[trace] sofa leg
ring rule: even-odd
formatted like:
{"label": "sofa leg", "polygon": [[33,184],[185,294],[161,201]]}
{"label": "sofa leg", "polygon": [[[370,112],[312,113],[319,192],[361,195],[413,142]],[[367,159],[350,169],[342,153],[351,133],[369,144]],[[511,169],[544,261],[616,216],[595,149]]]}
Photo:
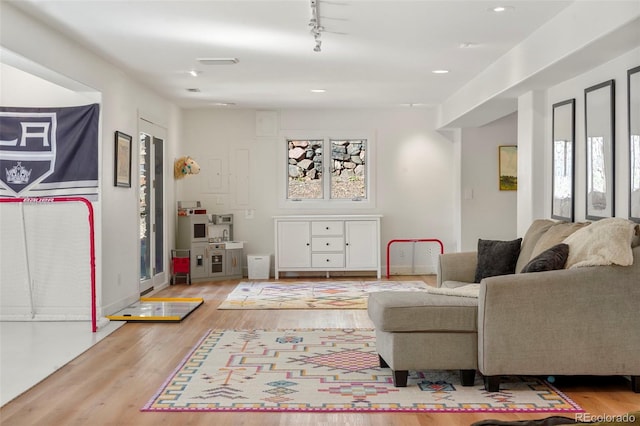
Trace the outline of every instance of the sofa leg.
{"label": "sofa leg", "polygon": [[486,391],[489,392],[499,392],[500,380],[500,376],[484,376],[484,386]]}
{"label": "sofa leg", "polygon": [[381,368],[389,368],[389,366],[386,362],[379,353],[378,355],[379,359],[379,364]]}
{"label": "sofa leg", "polygon": [[640,376],[635,375],[637,376],[632,375],[631,378],[631,385],[633,392],[638,393],[640,393]]}
{"label": "sofa leg", "polygon": [[407,386],[408,376],[408,370],[393,370],[392,373],[393,382],[395,387],[405,387]]}
{"label": "sofa leg", "polygon": [[462,386],[473,386],[475,381],[475,377],[476,371],[475,369],[467,369],[463,370],[460,370],[460,374],[461,382]]}

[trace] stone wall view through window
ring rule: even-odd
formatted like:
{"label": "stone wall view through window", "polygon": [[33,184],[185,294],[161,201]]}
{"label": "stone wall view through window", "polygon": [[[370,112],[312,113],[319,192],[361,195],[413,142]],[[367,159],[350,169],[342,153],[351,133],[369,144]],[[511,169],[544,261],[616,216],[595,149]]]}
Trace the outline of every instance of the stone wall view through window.
{"label": "stone wall view through window", "polygon": [[[293,200],[320,200],[324,199],[359,200],[367,199],[366,178],[367,174],[366,139],[334,139],[332,140],[288,140],[288,165],[288,175],[287,198]],[[324,180],[324,169],[329,171],[330,179]],[[325,155],[325,146],[331,151],[328,160]]]}

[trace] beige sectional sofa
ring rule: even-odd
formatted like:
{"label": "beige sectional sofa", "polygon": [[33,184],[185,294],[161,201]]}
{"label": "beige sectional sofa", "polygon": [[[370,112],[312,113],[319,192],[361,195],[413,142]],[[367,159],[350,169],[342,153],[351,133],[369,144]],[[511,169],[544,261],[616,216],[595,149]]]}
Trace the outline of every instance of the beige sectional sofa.
{"label": "beige sectional sofa", "polygon": [[[483,278],[479,284],[477,303],[477,349],[468,343],[443,347],[448,352],[463,351],[477,357],[477,369],[484,377],[486,390],[497,392],[501,375],[618,375],[631,376],[633,390],[640,393],[640,246],[631,248],[640,236],[620,244],[630,244],[625,249],[629,265],[587,266],[540,272],[510,274]],[[425,327],[412,327],[395,319],[406,305],[411,305],[411,315],[420,316],[420,309],[433,310],[434,297],[445,297],[426,293],[407,302],[407,295],[391,292],[381,292],[370,296],[370,316],[376,325],[382,364],[392,364],[394,357],[412,358],[406,349],[395,345],[412,341],[410,333],[424,341]],[[548,220],[536,220],[523,238],[516,267],[518,272],[538,254],[560,242],[585,225],[564,223]],[[439,261],[438,286],[442,289],[462,289],[474,282],[478,257],[476,252],[442,254]],[[570,243],[569,260],[573,264],[600,263],[599,255],[575,244],[574,251],[588,260],[572,258]],[[404,360],[391,368],[430,368],[430,361],[413,352],[413,362]],[[606,239],[596,235],[596,244],[611,243],[615,236],[608,233]],[[468,357],[461,357],[465,363],[447,368],[469,369]],[[469,297],[452,297],[461,301],[469,309]],[[447,334],[456,334],[457,325],[444,329]],[[468,334],[470,330],[468,324],[459,331]],[[401,332],[404,337],[392,336]],[[432,327],[430,333],[439,332]],[[432,369],[444,368],[438,365]]]}

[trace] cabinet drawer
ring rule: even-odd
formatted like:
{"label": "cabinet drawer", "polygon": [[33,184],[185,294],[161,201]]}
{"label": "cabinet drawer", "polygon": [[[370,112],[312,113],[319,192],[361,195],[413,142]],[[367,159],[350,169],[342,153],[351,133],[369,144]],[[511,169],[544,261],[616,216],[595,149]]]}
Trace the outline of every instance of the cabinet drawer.
{"label": "cabinet drawer", "polygon": [[340,268],[344,267],[344,254],[338,253],[313,253],[312,256],[312,268]]}
{"label": "cabinet drawer", "polygon": [[314,221],[311,225],[312,231],[312,235],[324,236],[325,235],[344,235],[344,225],[343,221]]}
{"label": "cabinet drawer", "polygon": [[344,251],[345,244],[343,237],[312,237],[312,252],[340,252]]}

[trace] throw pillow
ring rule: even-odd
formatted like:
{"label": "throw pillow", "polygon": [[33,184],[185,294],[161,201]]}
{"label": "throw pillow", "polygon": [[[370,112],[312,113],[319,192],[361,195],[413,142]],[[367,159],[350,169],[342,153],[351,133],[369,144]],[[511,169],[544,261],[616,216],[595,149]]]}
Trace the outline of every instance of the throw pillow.
{"label": "throw pillow", "polygon": [[516,266],[516,271],[520,271],[534,256],[532,256],[532,252],[538,241],[550,228],[560,222],[548,219],[538,219],[533,221],[524,236],[521,246],[520,254]]}
{"label": "throw pillow", "polygon": [[605,218],[597,221],[575,232],[564,241],[570,248],[569,256],[565,268],[573,268],[587,266],[609,265],[613,264],[627,266],[633,264],[633,253],[631,247],[636,225],[627,219],[619,218]]}
{"label": "throw pillow", "polygon": [[562,243],[557,245],[556,245],[540,254],[533,259],[522,269],[522,273],[549,271],[563,269],[568,257],[569,251],[569,245]]}
{"label": "throw pillow", "polygon": [[515,269],[521,247],[522,237],[512,241],[478,240],[477,261],[477,265],[475,277],[475,282],[478,283],[484,278],[493,276],[511,274],[515,273]]}
{"label": "throw pillow", "polygon": [[586,226],[590,225],[590,222],[578,222],[572,223],[566,222],[564,223],[559,223],[551,227],[537,242],[531,254],[530,260],[554,246],[563,242],[568,237],[578,230]]}

